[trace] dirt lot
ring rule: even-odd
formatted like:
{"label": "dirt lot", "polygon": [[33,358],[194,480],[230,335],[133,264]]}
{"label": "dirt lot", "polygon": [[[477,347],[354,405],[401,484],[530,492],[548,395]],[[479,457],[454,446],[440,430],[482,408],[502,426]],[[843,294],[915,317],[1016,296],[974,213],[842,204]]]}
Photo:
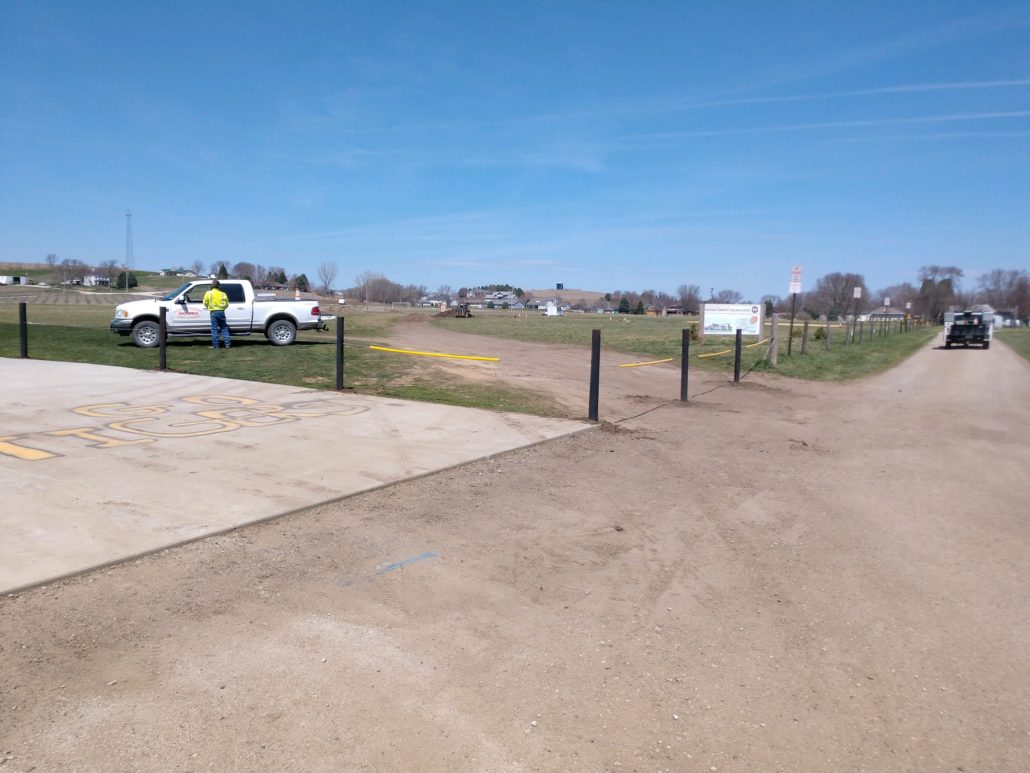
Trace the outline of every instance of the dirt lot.
{"label": "dirt lot", "polygon": [[[0,757],[3,770],[338,770],[1024,771],[1030,758],[1030,530],[1026,519],[1030,453],[1030,367],[1001,344],[988,351],[926,349],[891,373],[850,385],[794,383],[754,373],[736,387],[715,376],[694,377],[689,404],[679,404],[675,369],[607,367],[602,372],[602,427],[0,600]],[[575,417],[585,415],[587,354],[489,340],[503,366],[463,371],[552,391]],[[418,325],[398,336],[397,344],[473,353],[482,344]]]}

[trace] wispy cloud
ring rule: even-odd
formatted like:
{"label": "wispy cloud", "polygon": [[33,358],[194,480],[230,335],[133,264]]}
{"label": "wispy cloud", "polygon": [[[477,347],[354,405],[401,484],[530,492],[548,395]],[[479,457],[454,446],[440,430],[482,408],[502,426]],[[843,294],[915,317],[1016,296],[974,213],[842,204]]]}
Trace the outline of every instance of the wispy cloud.
{"label": "wispy cloud", "polygon": [[847,128],[871,128],[896,125],[929,124],[937,124],[958,122],[1013,119],[1030,117],[1030,110],[951,114],[915,117],[849,120],[752,127],[730,127],[718,129],[644,133],[625,135],[622,140],[639,140],[658,141],[697,138],[784,132],[807,131]]}
{"label": "wispy cloud", "polygon": [[898,134],[890,135],[878,135],[874,137],[845,137],[831,138],[824,141],[831,143],[905,142],[922,142],[1003,139],[1017,139],[1030,137],[1030,130],[1024,131],[966,131],[939,133]]}
{"label": "wispy cloud", "polygon": [[799,65],[774,70],[760,83],[751,84],[751,88],[766,88],[792,82],[799,82],[899,59],[927,50],[938,48],[997,33],[1030,26],[1030,8],[1024,7],[993,13],[989,13],[957,19],[932,27],[878,42],[873,45],[857,47],[845,50],[820,62],[806,61]]}
{"label": "wispy cloud", "polygon": [[684,111],[731,106],[738,106],[764,104],[784,104],[798,102],[826,101],[852,97],[875,96],[929,92],[972,91],[1006,89],[1030,87],[1030,78],[1026,79],[902,84],[891,86],[831,92],[821,92],[755,97],[747,97],[687,102],[675,106],[665,105],[663,109],[667,111]]}

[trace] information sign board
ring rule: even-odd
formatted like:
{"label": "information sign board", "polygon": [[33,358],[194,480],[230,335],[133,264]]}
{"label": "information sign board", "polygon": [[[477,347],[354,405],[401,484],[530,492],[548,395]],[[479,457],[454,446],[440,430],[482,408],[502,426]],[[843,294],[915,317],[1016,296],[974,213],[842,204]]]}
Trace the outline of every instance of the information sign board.
{"label": "information sign board", "polygon": [[762,329],[762,318],[760,304],[709,304],[705,303],[703,307],[703,331],[705,335],[735,335],[737,329],[741,330],[743,335],[761,335]]}

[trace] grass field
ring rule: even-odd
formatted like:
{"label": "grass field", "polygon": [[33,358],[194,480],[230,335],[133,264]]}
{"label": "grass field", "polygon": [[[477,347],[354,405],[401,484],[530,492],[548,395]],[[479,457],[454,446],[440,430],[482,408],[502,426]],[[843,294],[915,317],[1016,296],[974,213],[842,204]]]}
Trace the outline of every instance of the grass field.
{"label": "grass field", "polygon": [[[369,344],[386,344],[385,332],[398,320],[396,314],[350,314],[346,319],[345,386],[361,393],[466,406],[545,415],[558,412],[551,398],[530,390],[461,383],[456,379],[397,358],[386,357],[368,349]],[[168,369],[179,372],[315,388],[335,389],[335,332],[310,331],[298,333],[298,341],[290,347],[274,347],[261,335],[234,338],[232,353],[211,349],[208,338],[170,338],[167,351]],[[108,330],[114,306],[77,305],[59,306],[27,304],[29,356],[35,359],[80,362],[144,369],[158,369],[159,350],[136,348],[127,337],[117,336]],[[20,357],[20,345],[17,303],[0,303],[0,357]]]}
{"label": "grass field", "polygon": [[[140,291],[155,290],[172,290],[184,283],[185,278],[171,275],[163,276],[156,272],[137,269],[133,269],[131,273],[135,275],[139,286],[131,289]],[[0,268],[0,274],[8,274],[20,276],[27,276],[34,283],[45,282],[55,287],[60,287],[55,274],[48,266],[36,266],[27,268]],[[110,288],[90,288],[75,286],[76,290],[106,294],[113,292]],[[104,274],[98,268],[97,274]],[[123,270],[119,268],[115,276]]]}
{"label": "grass field", "polygon": [[1030,361],[1030,328],[1009,328],[997,332],[996,337],[1012,348],[1024,358]]}
{"label": "grass field", "polygon": [[[345,385],[361,393],[546,415],[557,410],[551,398],[529,390],[486,384],[469,384],[410,358],[390,358],[368,349],[369,344],[387,344],[391,327],[408,314],[372,313],[348,308],[346,316]],[[260,335],[236,338],[231,356],[221,350],[212,350],[206,338],[170,339],[168,349],[168,369],[180,372],[325,389],[335,388],[335,332],[304,332],[293,347],[273,347]],[[531,314],[521,319],[505,312],[485,313],[470,319],[437,318],[432,322],[458,331],[566,346],[589,348],[593,328],[601,329],[603,347],[652,359],[672,358],[679,362],[683,329],[691,319],[584,315],[550,318]],[[158,351],[135,348],[126,337],[116,336],[108,330],[116,298],[97,304],[91,295],[77,304],[28,303],[29,356],[34,358],[148,369],[158,368]],[[831,329],[831,351],[824,351],[822,340],[809,340],[809,354],[800,355],[801,339],[795,336],[793,357],[786,354],[787,325],[781,326],[779,365],[773,370],[765,360],[769,344],[746,340],[741,369],[772,370],[782,375],[813,380],[843,380],[885,370],[913,353],[938,331],[930,328],[865,338],[862,344],[843,346],[843,328]],[[733,337],[708,338],[703,345],[691,344],[691,367],[733,373]],[[17,303],[0,302],[0,357],[20,356]]]}
{"label": "grass field", "polygon": [[[652,317],[629,315],[578,314],[561,317],[547,317],[531,313],[518,318],[510,312],[482,311],[471,319],[433,318],[434,323],[453,330],[565,346],[569,345],[590,346],[592,329],[600,329],[603,348],[659,359],[671,357],[678,361],[682,350],[682,330],[696,324],[694,317]],[[870,335],[868,326],[863,326],[863,343],[843,346],[844,327],[830,327],[830,351],[824,350],[824,340],[815,338],[816,326],[811,324],[807,355],[801,355],[801,324],[795,323],[792,356],[787,356],[789,324],[780,323],[778,366],[774,369],[766,363],[769,343],[758,343],[754,337],[744,337],[741,368],[772,371],[786,376],[811,380],[844,380],[883,371],[896,364],[926,343],[939,329],[923,328],[901,333]],[[732,372],[735,336],[709,336],[701,344],[691,341],[691,366]]]}

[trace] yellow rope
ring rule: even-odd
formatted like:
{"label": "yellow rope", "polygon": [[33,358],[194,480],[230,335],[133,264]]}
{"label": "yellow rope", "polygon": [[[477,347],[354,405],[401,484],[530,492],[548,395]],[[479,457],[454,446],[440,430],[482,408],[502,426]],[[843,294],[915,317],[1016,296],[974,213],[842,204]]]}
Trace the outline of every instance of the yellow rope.
{"label": "yellow rope", "polygon": [[672,361],[674,358],[667,358],[665,359],[651,361],[621,364],[618,366],[621,368],[638,367],[658,364]]}
{"label": "yellow rope", "polygon": [[491,361],[496,362],[500,359],[496,357],[488,357],[429,352],[424,352],[383,347],[372,345],[368,347],[373,350],[396,353],[411,355],[446,358],[482,361]]}

